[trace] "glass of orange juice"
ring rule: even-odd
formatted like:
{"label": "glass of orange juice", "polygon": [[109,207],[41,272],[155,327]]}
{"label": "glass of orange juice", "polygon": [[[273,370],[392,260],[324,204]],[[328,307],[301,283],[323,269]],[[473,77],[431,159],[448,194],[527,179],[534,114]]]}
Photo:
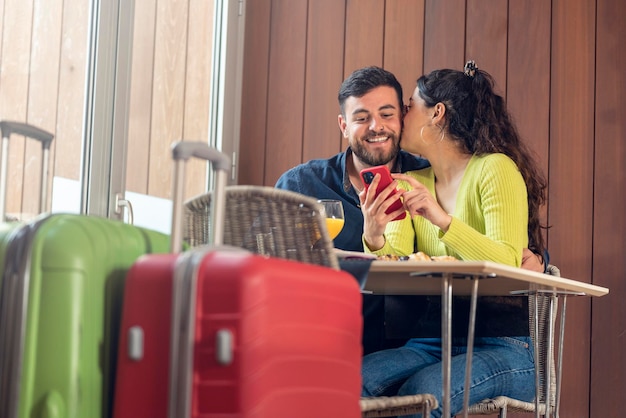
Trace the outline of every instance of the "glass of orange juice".
{"label": "glass of orange juice", "polygon": [[344,215],[343,206],[341,200],[327,199],[321,199],[317,201],[324,207],[324,209],[326,220],[327,228],[330,238],[334,240],[343,228],[345,220],[344,219]]}

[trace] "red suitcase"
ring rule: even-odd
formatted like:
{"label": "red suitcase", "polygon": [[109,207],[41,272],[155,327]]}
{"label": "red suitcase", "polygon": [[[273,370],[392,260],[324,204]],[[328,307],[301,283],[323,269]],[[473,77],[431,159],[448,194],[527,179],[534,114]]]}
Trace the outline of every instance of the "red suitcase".
{"label": "red suitcase", "polygon": [[[120,339],[114,408],[114,418],[162,417],[227,418],[278,418],[361,417],[359,402],[361,383],[361,298],[359,286],[350,274],[324,267],[275,258],[268,258],[230,247],[216,245],[210,248],[196,249],[181,254],[153,255],[141,258],[132,268],[127,277]],[[223,225],[224,186],[229,165],[224,156],[203,144],[184,142],[176,145],[174,153],[176,164],[174,211],[172,243],[180,243],[180,218],[182,173],[180,161],[194,155],[211,160],[218,174],[215,195],[214,225]],[[214,231],[213,243],[221,243],[221,231]]]}

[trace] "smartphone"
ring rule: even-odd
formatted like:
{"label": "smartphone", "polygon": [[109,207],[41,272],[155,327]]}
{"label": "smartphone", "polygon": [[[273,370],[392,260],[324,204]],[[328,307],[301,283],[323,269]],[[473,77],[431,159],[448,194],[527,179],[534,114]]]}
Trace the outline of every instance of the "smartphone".
{"label": "smartphone", "polygon": [[[377,187],[376,194],[377,195],[393,181],[391,174],[387,166],[382,165],[361,170],[360,175],[366,189],[368,189],[376,174],[380,174],[381,177]],[[403,204],[398,196],[395,201],[386,211],[387,214],[402,208]],[[403,212],[392,220],[400,220],[406,218],[406,212]],[[395,190],[387,199],[393,199],[396,192]]]}

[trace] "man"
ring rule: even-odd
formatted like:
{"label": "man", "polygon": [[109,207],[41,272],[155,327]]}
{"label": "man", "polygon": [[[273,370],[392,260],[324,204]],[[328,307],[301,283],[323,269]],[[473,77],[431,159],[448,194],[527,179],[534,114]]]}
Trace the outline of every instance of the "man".
{"label": "man", "polygon": [[367,67],[355,71],[342,83],[338,96],[341,113],[338,117],[339,128],[348,142],[347,150],[328,159],[312,160],[289,170],[278,179],[275,187],[290,190],[318,198],[339,199],[344,203],[345,225],[334,243],[337,248],[353,251],[363,251],[361,239],[363,228],[363,217],[360,210],[358,194],[364,187],[358,173],[361,169],[378,165],[387,165],[391,172],[403,172],[427,167],[430,163],[400,150],[399,143],[402,128],[403,102],[401,85],[392,73],[377,67]]}
{"label": "man", "polygon": [[[354,71],[341,85],[338,96],[340,111],[337,122],[344,138],[348,140],[348,149],[328,159],[312,160],[288,170],[277,180],[276,187],[293,191],[321,199],[339,199],[344,203],[345,225],[333,244],[338,248],[351,251],[362,251],[363,216],[360,207],[358,194],[364,187],[359,175],[361,169],[385,164],[391,172],[400,173],[423,168],[429,165],[428,161],[414,156],[400,149],[399,145],[404,111],[402,87],[393,74],[379,67],[366,67]],[[404,339],[385,339],[385,316],[399,316],[390,312],[385,314],[385,298],[381,296],[364,295],[363,302],[364,324],[363,338],[364,354],[402,344]],[[525,261],[523,267],[542,272],[544,268],[536,257],[527,257],[525,252]],[[402,297],[387,297],[387,310],[402,305]]]}

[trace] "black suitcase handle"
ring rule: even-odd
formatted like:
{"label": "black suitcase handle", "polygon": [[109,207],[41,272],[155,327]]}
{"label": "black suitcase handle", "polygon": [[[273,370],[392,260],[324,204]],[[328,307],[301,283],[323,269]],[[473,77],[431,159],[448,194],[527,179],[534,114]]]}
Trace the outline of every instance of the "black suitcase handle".
{"label": "black suitcase handle", "polygon": [[12,121],[0,121],[0,128],[2,139],[0,169],[0,221],[4,222],[6,213],[6,202],[8,171],[8,163],[9,139],[12,134],[20,135],[40,141],[42,146],[42,157],[41,176],[39,206],[39,213],[44,212],[46,204],[47,194],[48,169],[50,145],[54,137],[54,135],[35,126],[24,123]]}
{"label": "black suitcase handle", "polygon": [[51,143],[54,137],[54,135],[37,127],[25,123],[10,121],[0,121],[0,130],[2,134],[2,138],[8,138],[13,134],[23,135],[29,138],[35,139],[41,142],[44,149],[49,149]]}

